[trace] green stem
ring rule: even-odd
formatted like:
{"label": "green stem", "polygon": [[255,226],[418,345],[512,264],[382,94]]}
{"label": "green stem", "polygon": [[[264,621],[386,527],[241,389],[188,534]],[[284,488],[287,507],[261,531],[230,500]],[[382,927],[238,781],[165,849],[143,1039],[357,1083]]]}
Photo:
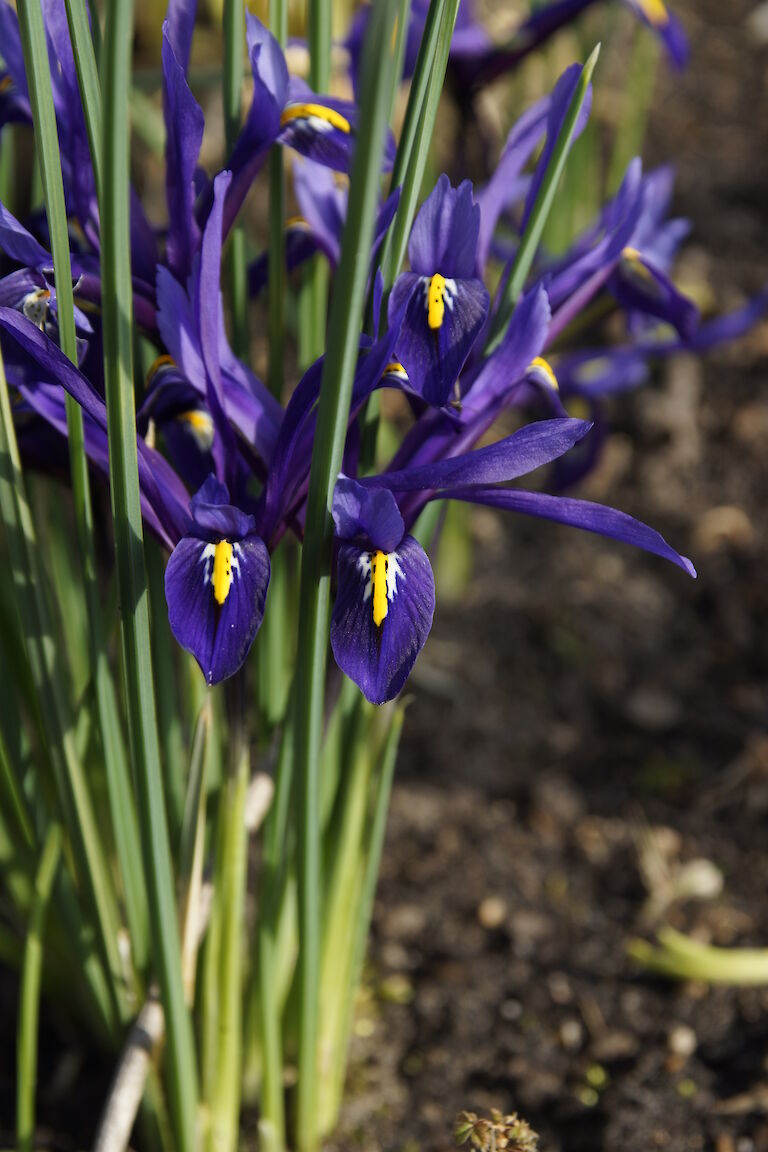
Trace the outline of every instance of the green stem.
{"label": "green stem", "polygon": [[236,1152],[238,1141],[240,1098],[242,1078],[243,942],[248,839],[245,821],[245,805],[249,776],[249,749],[243,726],[243,673],[232,686],[233,702],[232,740],[230,752],[231,768],[221,802],[215,883],[216,900],[219,907],[219,941],[215,979],[217,1002],[217,1034],[214,1040],[216,1063],[210,1107],[210,1152]]}
{"label": "green stem", "polygon": [[339,796],[341,806],[340,819],[333,822],[328,839],[331,847],[324,915],[323,949],[320,992],[320,1084],[318,1125],[321,1135],[327,1135],[333,1129],[338,1109],[334,1090],[344,1019],[343,1007],[351,981],[352,942],[361,886],[361,861],[365,858],[364,839],[370,779],[376,752],[372,745],[372,707],[358,697],[350,741],[347,770],[340,781]]}
{"label": "green stem", "polygon": [[317,93],[326,93],[329,89],[331,69],[332,31],[332,23],[333,11],[332,0],[308,0],[308,40],[310,56],[309,85]]}
{"label": "green stem", "polygon": [[43,955],[43,935],[46,915],[60,856],[62,836],[61,826],[53,823],[48,831],[35,881],[35,890],[24,954],[21,983],[19,1024],[17,1042],[17,1103],[16,1124],[17,1146],[20,1152],[32,1152],[35,1123],[35,1095],[37,1075],[37,1040],[40,990]]}
{"label": "green stem", "polygon": [[283,734],[276,774],[275,794],[265,823],[257,933],[257,991],[261,1047],[261,1064],[260,1133],[266,1152],[283,1152],[285,1145],[285,1117],[283,1097],[283,1076],[280,1003],[277,993],[277,942],[281,901],[285,880],[287,830],[292,779],[293,743],[293,729],[288,725]]}
{"label": "green stem", "polygon": [[146,558],[150,600],[153,666],[157,691],[157,708],[160,744],[162,752],[164,790],[168,813],[169,833],[173,844],[177,843],[183,817],[185,792],[184,751],[177,672],[179,649],[169,627],[164,586],[165,556],[163,547],[151,537],[146,540]]}
{"label": "green stem", "polygon": [[768,984],[768,949],[739,949],[719,948],[704,944],[667,927],[658,932],[659,947],[655,947],[640,938],[629,943],[628,953],[637,963],[650,970],[673,979],[684,980],[697,980],[709,983],[736,986],[759,986]]}
{"label": "green stem", "polygon": [[210,694],[207,694],[199,715],[194,736],[180,841],[178,876],[181,908],[182,966],[186,999],[189,1004],[193,1004],[200,936],[201,895],[206,821],[206,768],[208,742],[213,720]]}
{"label": "green stem", "polygon": [[133,379],[132,303],[129,220],[129,140],[128,117],[133,20],[133,0],[121,0],[108,6],[104,45],[103,198],[101,209],[104,358],[109,435],[110,469],[119,593],[122,610],[123,653],[130,736],[146,875],[154,968],[160,985],[166,1023],[166,1052],[171,1110],[179,1152],[193,1152],[195,1146],[196,1080],[193,1034],[184,998],[177,917],[161,770],[150,646],[149,615],[138,472]]}
{"label": "green stem", "polygon": [[362,877],[348,936],[349,952],[347,975],[333,1032],[332,1061],[325,1090],[326,1131],[330,1131],[336,1121],[342,1098],[348,1046],[353,1022],[355,998],[362,974],[385,835],[393,779],[405,708],[400,704],[391,716],[380,756],[378,770],[374,781],[372,812],[364,838],[369,848],[361,855],[364,861]]}

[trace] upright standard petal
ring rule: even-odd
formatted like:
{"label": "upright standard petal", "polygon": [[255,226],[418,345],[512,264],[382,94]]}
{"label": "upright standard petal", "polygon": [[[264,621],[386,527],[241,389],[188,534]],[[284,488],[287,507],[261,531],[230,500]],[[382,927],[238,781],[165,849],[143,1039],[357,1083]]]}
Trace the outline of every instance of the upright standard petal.
{"label": "upright standard petal", "polygon": [[394,698],[402,688],[431,630],[435,601],[434,579],[428,557],[416,540],[407,535],[393,552],[367,551],[349,543],[340,545],[338,561],[338,589],[331,622],[331,644],[337,664],[358,686],[371,703],[382,704]]}
{"label": "upright standard petal", "polygon": [[204,118],[202,110],[192,93],[187,82],[184,68],[175,56],[170,37],[170,31],[166,22],[163,31],[162,55],[163,77],[163,100],[166,129],[166,194],[169,222],[169,228],[166,248],[169,267],[177,278],[184,279],[190,271],[192,259],[200,244],[200,229],[194,213],[195,197],[195,177],[204,128]]}
{"label": "upright standard petal", "polygon": [[471,183],[467,179],[457,188],[452,187],[446,174],[442,174],[432,192],[422,206],[414,222],[408,246],[408,252],[412,270],[421,275],[431,276],[436,272],[447,278],[472,278],[475,274],[475,259],[480,226],[480,207],[474,202]]}
{"label": "upright standard petal", "polygon": [[169,40],[176,58],[186,74],[188,68],[197,10],[197,0],[169,0],[166,15],[166,22]]}
{"label": "upright standard petal", "polygon": [[370,542],[374,549],[389,552],[396,548],[405,533],[404,523],[396,501],[391,491],[384,489],[367,489],[354,479],[340,474],[335,487],[332,512],[337,536],[347,542],[360,538]]}
{"label": "upright standard petal", "polygon": [[208,684],[213,685],[236,673],[244,662],[262,621],[270,573],[269,557],[266,547],[256,535],[250,535],[238,541],[224,539],[207,541],[192,537],[183,537],[171,555],[165,573],[165,588],[171,629],[179,644],[194,655]]}
{"label": "upright standard petal", "polygon": [[444,174],[421,208],[414,224],[409,243],[409,257],[412,270],[401,275],[396,282],[389,301],[389,320],[391,327],[403,323],[396,350],[413,390],[432,406],[441,407],[448,403],[452,389],[487,317],[490,300],[482,282],[474,276],[481,211],[473,200],[471,183],[467,180],[456,190]]}

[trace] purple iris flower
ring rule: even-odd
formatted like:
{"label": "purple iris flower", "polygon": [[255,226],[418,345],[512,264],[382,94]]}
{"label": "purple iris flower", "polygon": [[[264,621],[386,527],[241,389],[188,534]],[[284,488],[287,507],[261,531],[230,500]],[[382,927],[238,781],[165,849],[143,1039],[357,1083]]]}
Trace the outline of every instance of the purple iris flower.
{"label": "purple iris flower", "polygon": [[477,247],[480,224],[480,208],[474,203],[470,181],[464,181],[457,190],[451,186],[447,176],[443,175],[417,215],[410,237],[408,251],[411,269],[398,277],[389,300],[389,321],[393,326],[402,314],[402,324],[396,348],[398,361],[403,365],[413,390],[432,406],[441,407],[448,403],[460,372],[485,323],[489,307],[489,295],[475,273]]}
{"label": "purple iris flower", "polygon": [[227,478],[233,483],[236,454],[231,450],[235,433],[241,446],[247,446],[252,456],[265,467],[270,461],[283,413],[280,405],[261,381],[234,356],[226,336],[220,286],[223,221],[231,174],[224,172],[218,175],[214,184],[214,199],[186,285],[182,284],[163,265],[157,268],[157,324],[168,354],[181,377],[198,395],[197,409],[211,413],[214,437],[206,449],[212,452],[221,479]]}
{"label": "purple iris flower", "polygon": [[270,573],[269,553],[256,531],[255,518],[230,505],[228,489],[211,475],[190,502],[191,527],[172,552],[165,572],[165,588],[171,629],[179,644],[194,655],[210,686],[234,674],[244,662],[262,622]]}
{"label": "purple iris flower", "polygon": [[[557,0],[537,6],[504,43],[496,44],[475,15],[470,0],[461,0],[454,30],[449,57],[449,78],[455,90],[466,99],[467,92],[482,88],[518,66],[523,59],[594,4],[597,0]],[[680,69],[685,66],[689,52],[687,38],[680,22],[663,0],[622,0],[642,22],[654,31],[663,43],[673,64]],[[413,74],[429,8],[428,0],[413,0],[403,65],[403,79],[407,80]],[[364,5],[355,14],[344,42],[350,58],[350,69],[354,90],[358,90],[362,45],[371,5]]]}
{"label": "purple iris flower", "polygon": [[699,323],[698,309],[675,285],[668,274],[677,250],[689,229],[688,222],[681,219],[667,219],[671,190],[671,172],[663,168],[644,177],[639,158],[630,163],[617,195],[605,206],[596,222],[581,235],[562,258],[539,266],[539,274],[544,277],[553,312],[553,337],[560,334],[575,317],[602,291],[609,291],[626,312],[630,331],[640,333],[651,320],[668,322],[683,339],[691,339]]}
{"label": "purple iris flower", "polygon": [[[177,474],[151,445],[137,439],[143,519],[171,551],[165,581],[170,624],[177,641],[193,654],[210,686],[234,674],[244,662],[262,621],[270,571],[268,550],[257,533],[255,517],[230,503],[227,487],[211,475],[191,500]],[[84,408],[87,455],[106,477],[109,471],[106,409],[103,399],[46,335],[15,310],[0,307],[0,326],[12,339],[8,357],[9,372],[29,408],[66,436],[65,390]]]}
{"label": "purple iris flower", "polygon": [[[573,22],[581,13],[594,4],[597,0],[553,0],[547,4],[539,5],[514,31],[505,43],[482,45],[479,41],[475,50],[452,53],[451,62],[452,79],[458,91],[478,89],[489,84],[519,65],[522,60],[548,40],[563,27]],[[663,0],[622,0],[638,18],[659,36],[674,66],[680,68],[685,67],[689,52],[687,38],[680,22]]]}
{"label": "purple iris flower", "polygon": [[[348,188],[339,184],[332,171],[316,162],[298,157],[293,166],[293,183],[300,214],[290,219],[286,225],[285,263],[290,273],[319,251],[324,255],[333,269],[337,266],[340,256],[342,234],[347,212]],[[395,215],[400,197],[400,189],[396,188],[378,209],[370,255],[373,260]],[[252,296],[258,295],[267,284],[269,263],[265,252],[249,267],[249,290]]]}
{"label": "purple iris flower", "polygon": [[167,454],[185,483],[193,489],[199,488],[216,467],[212,452],[215,436],[215,427],[212,415],[204,399],[179,370],[171,357],[165,354],[157,358],[147,375],[145,399],[137,413],[137,429],[140,436],[154,445],[158,435],[162,436]]}
{"label": "purple iris flower", "polygon": [[[56,331],[57,304],[53,274],[53,261],[50,253],[0,202],[0,249],[12,260],[22,266],[0,279],[0,306],[14,307],[44,331]],[[92,334],[93,328],[88,318],[80,308],[75,306],[75,320],[78,333],[86,337]],[[75,282],[75,290],[79,285],[79,277]],[[81,340],[81,353],[85,346]]]}
{"label": "purple iris flower", "polygon": [[408,530],[426,501],[438,499],[454,499],[501,508],[555,521],[623,541],[668,559],[695,577],[694,567],[651,528],[612,508],[593,503],[500,486],[559,458],[590,432],[590,423],[571,419],[554,419],[531,424],[495,444],[433,463],[396,470],[358,481],[340,475],[334,496],[333,515],[338,540],[337,591],[331,622],[331,642],[336,662],[373,704],[391,700],[402,688],[431,629],[435,603],[434,579],[427,555]]}
{"label": "purple iris flower", "polygon": [[[250,109],[226,166],[233,174],[224,210],[224,233],[228,233],[251,185],[264,164],[272,144],[279,143],[327,167],[346,173],[350,172],[357,127],[357,108],[353,102],[316,94],[300,79],[289,76],[285,58],[276,40],[257,18],[246,13],[247,48],[253,74],[254,88]],[[212,196],[212,184],[208,186],[198,201],[198,219],[207,215]],[[391,168],[395,153],[394,139],[389,132],[385,152],[385,170]]]}

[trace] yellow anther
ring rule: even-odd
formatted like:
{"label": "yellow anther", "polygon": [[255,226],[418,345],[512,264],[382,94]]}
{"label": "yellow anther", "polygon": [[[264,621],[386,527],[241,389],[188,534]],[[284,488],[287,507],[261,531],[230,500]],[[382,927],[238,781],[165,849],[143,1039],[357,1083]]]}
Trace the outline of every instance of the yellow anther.
{"label": "yellow anther", "polygon": [[663,0],[638,0],[639,6],[642,13],[653,27],[663,27],[669,22],[669,15]]}
{"label": "yellow anther", "polygon": [[232,567],[233,547],[231,543],[226,540],[221,540],[215,545],[213,567],[212,581],[215,601],[221,606],[225,603],[232,584]]}
{"label": "yellow anther", "polygon": [[444,299],[446,287],[446,280],[441,274],[436,273],[430,279],[427,291],[428,325],[431,330],[439,329],[443,324],[445,308],[445,303]]}
{"label": "yellow anther", "polygon": [[150,385],[154,378],[161,369],[165,367],[174,366],[174,360],[169,354],[162,354],[153,362],[147,374],[146,381],[146,387]]}
{"label": "yellow anther", "polygon": [[528,373],[535,372],[543,376],[546,382],[553,390],[558,391],[559,389],[558,381],[552,368],[548,361],[542,357],[537,356],[530,363],[527,370]]}
{"label": "yellow anther", "polygon": [[387,573],[388,557],[383,551],[379,550],[371,557],[371,577],[373,585],[373,617],[375,626],[380,627],[388,612],[387,581]]}
{"label": "yellow anther", "polygon": [[183,412],[178,415],[178,420],[185,423],[189,424],[194,431],[202,433],[207,432],[211,427],[211,417],[206,411],[197,409],[187,411]]}
{"label": "yellow anther", "polygon": [[346,134],[350,133],[350,123],[346,118],[334,109],[315,103],[300,103],[288,105],[281,114],[281,123],[283,127],[293,120],[302,119],[317,119]]}
{"label": "yellow anther", "polygon": [[621,256],[622,261],[627,265],[626,272],[637,280],[644,281],[653,281],[653,275],[643,262],[641,254],[636,248],[629,246],[622,249]]}
{"label": "yellow anther", "polygon": [[192,409],[180,413],[177,417],[178,421],[187,425],[201,451],[209,452],[214,440],[214,427],[213,420],[209,412],[201,409]]}
{"label": "yellow anther", "polygon": [[288,218],[285,223],[285,229],[298,228],[308,229],[310,224],[300,215],[295,215]]}
{"label": "yellow anther", "polygon": [[407,373],[404,367],[400,362],[392,361],[387,364],[382,376],[393,375],[407,379]]}

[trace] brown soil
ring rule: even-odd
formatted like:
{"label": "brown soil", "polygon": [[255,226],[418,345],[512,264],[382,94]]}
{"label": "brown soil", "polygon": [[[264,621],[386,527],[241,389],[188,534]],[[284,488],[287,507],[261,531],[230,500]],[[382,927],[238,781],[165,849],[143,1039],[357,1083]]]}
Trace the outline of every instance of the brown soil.
{"label": "brown soil", "polygon": [[[696,585],[659,561],[554,526],[477,515],[474,577],[460,604],[440,602],[434,632],[417,668],[375,917],[369,998],[362,1004],[339,1149],[449,1149],[453,1118],[459,1109],[520,1111],[540,1133],[545,1152],[647,1152],[651,1149],[757,1152],[768,1149],[768,989],[734,990],[665,982],[647,975],[626,956],[629,938],[653,935],[660,900],[682,867],[698,859],[714,864],[724,878],[719,897],[673,900],[665,921],[719,945],[768,945],[766,814],[768,807],[768,535],[766,531],[768,412],[768,328],[764,325],[736,349],[666,365],[652,386],[614,405],[616,438],[584,494],[612,503],[652,523],[693,558],[700,572]],[[675,210],[693,219],[695,240],[683,273],[707,282],[721,308],[768,280],[767,52],[747,23],[751,3],[683,0],[675,4],[692,38],[692,63],[683,77],[662,72],[646,153],[650,163],[673,160],[679,172]],[[654,859],[664,861],[654,886],[642,874]]]}

